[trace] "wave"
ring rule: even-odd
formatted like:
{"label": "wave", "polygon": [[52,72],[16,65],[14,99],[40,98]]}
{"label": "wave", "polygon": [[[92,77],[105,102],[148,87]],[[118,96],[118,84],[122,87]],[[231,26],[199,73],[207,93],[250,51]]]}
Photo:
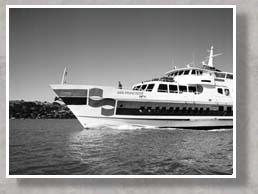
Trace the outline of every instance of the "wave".
{"label": "wave", "polygon": [[232,128],[228,129],[230,128],[224,128],[226,129],[220,128],[222,129],[212,129],[207,131],[212,132],[220,132],[231,131],[234,129]]}

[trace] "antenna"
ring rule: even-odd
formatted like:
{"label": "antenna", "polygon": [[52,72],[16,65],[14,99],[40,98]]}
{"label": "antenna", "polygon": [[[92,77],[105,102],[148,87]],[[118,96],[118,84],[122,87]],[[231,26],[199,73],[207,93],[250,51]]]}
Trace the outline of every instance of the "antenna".
{"label": "antenna", "polygon": [[195,52],[193,50],[193,57],[192,55],[193,59],[193,66],[195,66]]}
{"label": "antenna", "polygon": [[174,59],[172,57],[172,69],[176,68],[174,65]]}
{"label": "antenna", "polygon": [[65,66],[62,78],[61,84],[66,84],[67,83],[66,80],[67,72],[67,68]]}
{"label": "antenna", "polygon": [[176,69],[178,67],[176,67],[174,62],[174,58],[172,58],[171,62],[172,60],[172,69]]}
{"label": "antenna", "polygon": [[193,51],[192,57],[192,61],[186,64],[187,67],[190,68],[192,64],[194,67],[195,65],[195,53]]}

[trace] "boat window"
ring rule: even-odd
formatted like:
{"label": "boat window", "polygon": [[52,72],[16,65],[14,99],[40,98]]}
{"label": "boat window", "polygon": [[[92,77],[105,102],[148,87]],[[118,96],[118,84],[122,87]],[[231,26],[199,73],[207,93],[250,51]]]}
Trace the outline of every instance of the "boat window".
{"label": "boat window", "polygon": [[196,71],[198,76],[202,75],[203,73],[203,71],[199,70]]}
{"label": "boat window", "polygon": [[224,111],[224,107],[223,106],[219,106],[219,111]]}
{"label": "boat window", "polygon": [[233,79],[233,74],[227,74],[226,77],[228,79]]}
{"label": "boat window", "polygon": [[225,73],[220,73],[216,72],[215,75],[216,77],[221,78],[225,78]]}
{"label": "boat window", "polygon": [[226,96],[229,96],[230,92],[229,89],[224,89],[224,92]]}
{"label": "boat window", "polygon": [[147,86],[147,84],[146,84],[142,85],[142,86],[140,90],[145,90]]}
{"label": "boat window", "polygon": [[217,92],[221,94],[223,94],[223,89],[221,88],[217,88]]}
{"label": "boat window", "polygon": [[169,92],[172,93],[177,93],[178,91],[177,85],[169,85]]}
{"label": "boat window", "polygon": [[179,75],[178,74],[178,71],[174,73],[175,76]]}
{"label": "boat window", "polygon": [[190,70],[185,70],[184,73],[184,75],[188,75]]}
{"label": "boat window", "polygon": [[137,85],[135,89],[135,90],[139,90],[139,89],[141,86],[142,85]]}
{"label": "boat window", "polygon": [[141,112],[143,112],[145,108],[142,106],[141,106],[139,110],[139,112],[143,113]]}
{"label": "boat window", "polygon": [[232,107],[230,106],[227,107],[227,112],[232,112]]}
{"label": "boat window", "polygon": [[182,75],[184,71],[179,71],[178,75]]}
{"label": "boat window", "polygon": [[210,83],[212,81],[210,80],[201,80],[201,82],[205,82]]}
{"label": "boat window", "polygon": [[61,98],[66,105],[86,105],[87,98],[85,97],[61,97]]}
{"label": "boat window", "polygon": [[160,84],[158,88],[158,92],[168,92],[168,89],[167,84]]}
{"label": "boat window", "polygon": [[147,91],[151,92],[154,86],[154,84],[149,84],[146,90]]}
{"label": "boat window", "polygon": [[187,86],[179,86],[179,93],[186,92],[187,92]]}
{"label": "boat window", "polygon": [[190,92],[196,93],[196,87],[194,86],[189,86],[188,89],[189,93]]}
{"label": "boat window", "polygon": [[166,111],[166,107],[162,107],[161,111],[165,112]]}
{"label": "boat window", "polygon": [[203,91],[203,86],[198,84],[197,87],[197,94],[204,92]]}
{"label": "boat window", "polygon": [[193,75],[197,74],[196,73],[195,69],[193,69],[191,73]]}

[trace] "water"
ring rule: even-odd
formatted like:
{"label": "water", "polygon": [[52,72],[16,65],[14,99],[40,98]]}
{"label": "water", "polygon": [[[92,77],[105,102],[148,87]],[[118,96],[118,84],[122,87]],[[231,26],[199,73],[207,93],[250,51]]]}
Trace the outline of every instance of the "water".
{"label": "water", "polygon": [[233,130],[215,130],[208,131],[173,129],[143,129],[131,128],[125,129],[121,127],[117,129],[113,129],[107,128],[86,130],[81,127],[77,120],[50,120],[10,120],[9,170],[11,175],[115,175],[126,175],[128,174],[137,175],[211,175],[232,174],[233,150]]}

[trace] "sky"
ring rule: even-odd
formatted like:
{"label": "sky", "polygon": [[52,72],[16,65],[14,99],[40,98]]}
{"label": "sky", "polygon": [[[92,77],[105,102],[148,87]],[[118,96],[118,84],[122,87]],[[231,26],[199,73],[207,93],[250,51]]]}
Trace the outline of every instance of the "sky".
{"label": "sky", "polygon": [[110,86],[117,87],[120,80],[124,88],[130,88],[134,84],[153,78],[162,76],[174,67],[184,67],[195,59],[195,65],[199,66],[208,54],[207,50],[213,45],[215,53],[224,53],[214,59],[214,66],[224,71],[233,72],[233,10],[229,8],[181,9],[177,8],[143,9],[85,8],[77,9],[59,8],[11,8],[9,12],[9,99],[31,101],[35,100],[53,102],[55,95],[48,84],[60,84],[64,68],[68,67],[67,82],[71,84],[82,84]]}

